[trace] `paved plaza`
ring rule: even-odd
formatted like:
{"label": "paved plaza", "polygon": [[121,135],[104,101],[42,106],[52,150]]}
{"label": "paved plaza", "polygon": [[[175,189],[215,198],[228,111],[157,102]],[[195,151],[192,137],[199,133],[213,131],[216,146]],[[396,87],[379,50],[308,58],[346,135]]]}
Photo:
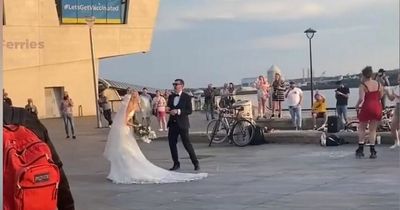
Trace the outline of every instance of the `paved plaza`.
{"label": "paved plaza", "polygon": [[[277,210],[304,209],[329,210],[398,210],[400,206],[400,183],[399,150],[390,150],[387,145],[377,145],[378,159],[372,160],[367,158],[358,160],[353,157],[356,144],[325,148],[312,144],[268,144],[241,148],[226,144],[209,147],[204,137],[197,137],[194,144],[203,172],[209,173],[209,177],[199,181],[178,184],[118,185],[106,180],[109,164],[102,155],[109,128],[97,129],[93,117],[75,118],[77,131],[77,140],[66,140],[61,119],[48,119],[43,121],[64,163],[64,168],[69,179],[76,204],[77,210],[165,210],[201,210],[205,209],[220,210],[262,210],[266,209]],[[168,145],[165,137],[148,144],[140,142],[139,145],[149,160],[160,167],[167,168],[172,166]],[[180,144],[181,172],[194,172],[187,154]],[[193,131],[201,131],[206,123],[204,119],[197,119],[193,124]],[[370,155],[367,147],[366,154]]]}

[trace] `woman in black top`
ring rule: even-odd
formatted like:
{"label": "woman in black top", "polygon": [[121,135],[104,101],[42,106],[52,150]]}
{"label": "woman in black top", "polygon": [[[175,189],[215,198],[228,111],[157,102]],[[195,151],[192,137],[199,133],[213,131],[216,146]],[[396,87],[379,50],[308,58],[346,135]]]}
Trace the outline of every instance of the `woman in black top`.
{"label": "woman in black top", "polygon": [[275,111],[278,110],[278,117],[281,118],[282,107],[282,103],[284,100],[284,93],[286,89],[285,88],[284,82],[281,77],[281,74],[277,72],[276,74],[275,72],[275,78],[272,84],[273,90],[272,98],[273,104],[272,103],[273,106],[271,118],[275,116]]}

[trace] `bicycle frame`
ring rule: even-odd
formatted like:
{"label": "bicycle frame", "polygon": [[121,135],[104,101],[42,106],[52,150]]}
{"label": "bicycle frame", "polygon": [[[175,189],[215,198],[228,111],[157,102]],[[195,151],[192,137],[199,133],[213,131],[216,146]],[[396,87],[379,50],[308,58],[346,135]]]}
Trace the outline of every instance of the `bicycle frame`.
{"label": "bicycle frame", "polygon": [[[218,128],[220,128],[220,126],[224,126],[225,127],[227,131],[228,137],[227,139],[232,140],[233,134],[233,127],[238,120],[243,118],[240,115],[241,112],[240,112],[243,107],[240,107],[236,108],[226,108],[220,109],[220,114],[219,112],[218,120],[213,129],[210,142],[209,141],[209,146],[211,146]],[[225,115],[231,113],[235,113],[230,115],[235,115],[233,116],[227,116]],[[221,122],[222,124],[222,125],[220,124]]]}

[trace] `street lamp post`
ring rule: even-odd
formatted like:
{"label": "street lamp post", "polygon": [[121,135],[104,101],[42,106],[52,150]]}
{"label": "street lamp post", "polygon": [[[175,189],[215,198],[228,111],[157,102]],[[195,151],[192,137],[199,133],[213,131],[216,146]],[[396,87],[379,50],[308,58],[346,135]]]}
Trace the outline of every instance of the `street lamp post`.
{"label": "street lamp post", "polygon": [[311,91],[311,107],[313,107],[313,79],[312,62],[312,53],[311,40],[316,32],[316,31],[310,28],[304,31],[304,32],[309,40],[309,44],[310,58],[310,75]]}
{"label": "street lamp post", "polygon": [[95,23],[95,17],[94,16],[86,18],[86,22],[89,27],[90,44],[91,52],[92,67],[93,75],[93,80],[95,99],[96,114],[97,122],[97,127],[101,129],[102,125],[99,112],[98,95],[98,87],[97,89],[98,81],[97,74],[95,64],[94,50],[92,32],[92,28]]}

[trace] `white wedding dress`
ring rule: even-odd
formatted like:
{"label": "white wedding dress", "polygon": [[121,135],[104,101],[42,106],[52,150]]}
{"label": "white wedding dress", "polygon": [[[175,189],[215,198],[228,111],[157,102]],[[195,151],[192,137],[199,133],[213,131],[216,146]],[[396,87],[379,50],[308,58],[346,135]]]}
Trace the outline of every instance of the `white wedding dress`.
{"label": "white wedding dress", "polygon": [[[155,165],[146,159],[138,145],[130,127],[125,124],[125,114],[130,97],[130,95],[126,95],[123,100],[120,109],[115,116],[110,130],[105,148],[104,155],[110,162],[111,166],[109,174],[107,178],[111,180],[115,183],[124,184],[130,184],[134,183],[139,184],[164,183],[169,183],[184,182],[201,179],[207,177],[208,173],[200,173],[196,174],[192,173],[180,173],[166,170]],[[134,113],[133,112],[128,115],[132,117]]]}

